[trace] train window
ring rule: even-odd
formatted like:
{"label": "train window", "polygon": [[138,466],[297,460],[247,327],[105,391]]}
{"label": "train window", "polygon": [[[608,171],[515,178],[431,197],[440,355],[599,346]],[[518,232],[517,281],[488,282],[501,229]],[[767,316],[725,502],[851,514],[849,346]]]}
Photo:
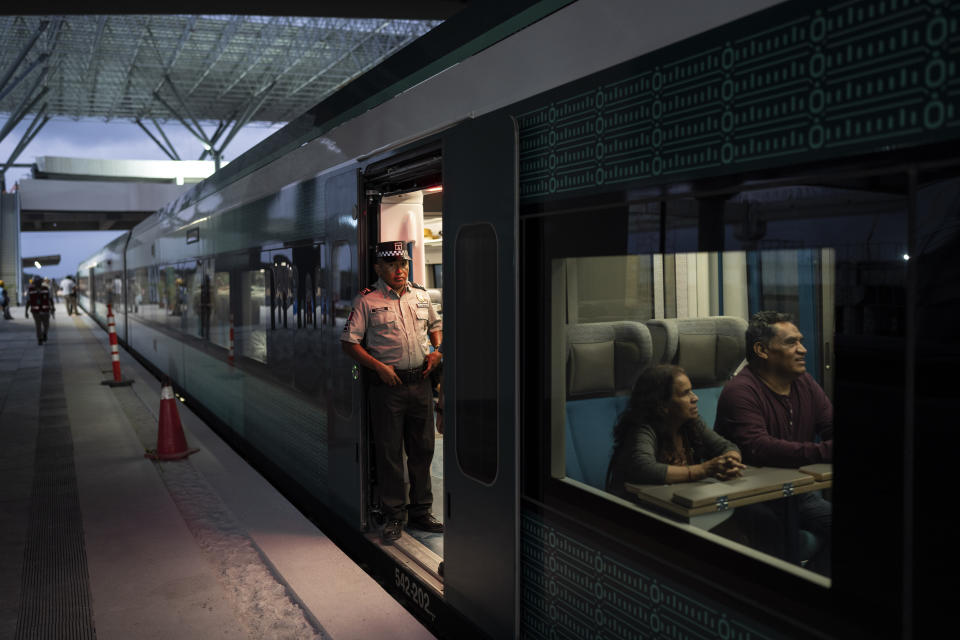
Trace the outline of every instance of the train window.
{"label": "train window", "polygon": [[289,283],[288,287],[290,312],[292,316],[289,321],[289,326],[298,328],[302,327],[302,305],[299,296],[299,287],[298,285],[299,271],[295,264],[291,264],[288,270]]}
{"label": "train window", "polygon": [[326,244],[320,244],[315,247],[315,257],[316,261],[314,281],[314,299],[313,297],[315,326],[322,326],[328,324],[331,318],[329,311],[329,292],[327,288],[329,264],[329,258]]}
{"label": "train window", "polygon": [[[348,242],[341,241],[334,244],[331,257],[332,269],[332,281],[331,288],[333,309],[330,322],[335,325],[335,335],[339,336],[351,311],[354,294],[352,275],[355,270],[352,248]],[[353,403],[356,385],[350,375],[333,375],[331,379],[334,411],[342,418],[349,419],[353,414]]]}
{"label": "train window", "polygon": [[[700,476],[699,450],[672,458],[659,441],[667,435],[666,423],[645,425],[650,430],[636,431],[628,407],[642,413],[638,375],[662,363],[681,366],[697,401],[697,416],[710,439],[691,431],[685,446],[698,437],[717,449],[717,456],[737,446],[715,439],[719,397],[727,381],[745,365],[745,333],[750,310],[771,309],[793,313],[807,350],[806,367],[818,385],[823,386],[823,363],[832,360],[821,319],[832,316],[833,273],[831,269],[833,249],[822,249],[680,253],[567,258],[556,263],[552,299],[566,310],[566,323],[558,332],[566,346],[553,351],[564,365],[555,367],[554,388],[563,389],[555,402],[558,419],[554,437],[554,450],[564,454],[553,466],[557,477],[605,491],[655,511],[663,488],[648,491],[644,485],[663,485],[669,461]],[[712,533],[785,557],[787,543],[780,544],[780,532],[763,532],[751,518],[776,518],[776,509],[743,506],[726,517],[680,514]],[[642,442],[657,443],[649,464],[636,462],[647,455],[635,447]],[[826,430],[815,437],[833,437]]]}
{"label": "train window", "polygon": [[315,296],[315,289],[313,283],[313,275],[308,271],[304,276],[304,291],[303,310],[302,315],[304,328],[314,328],[317,326],[315,314],[316,307]]}
{"label": "train window", "polygon": [[224,348],[229,348],[229,331],[233,320],[231,316],[230,301],[230,271],[214,271],[212,286],[211,319],[209,333],[209,338],[212,343]]}
{"label": "train window", "polygon": [[208,265],[209,261],[198,260],[184,269],[184,284],[186,291],[187,305],[190,311],[190,316],[187,331],[196,337],[209,338],[212,310],[212,280]]}
{"label": "train window", "polygon": [[131,271],[128,279],[129,285],[128,297],[129,299],[129,307],[131,314],[144,318],[150,318],[154,312],[156,305],[155,287],[152,296],[147,267],[141,267]]}
{"label": "train window", "polygon": [[289,255],[289,249],[282,252],[271,252],[272,257],[273,315],[271,328],[282,328],[295,327],[296,323],[294,302],[296,289],[294,268]]}
{"label": "train window", "polygon": [[[555,508],[603,499],[642,514],[656,514],[690,531],[772,565],[795,564],[810,570],[801,574],[820,584],[833,575],[830,555],[841,534],[829,524],[835,516],[846,524],[841,540],[877,537],[864,529],[865,505],[836,502],[831,481],[816,473],[832,473],[834,461],[851,467],[845,495],[866,495],[852,457],[834,458],[833,423],[838,425],[837,448],[854,441],[858,451],[896,450],[903,428],[897,403],[903,391],[908,196],[904,176],[865,176],[846,183],[825,177],[823,183],[752,188],[742,185],[708,195],[636,202],[590,212],[589,232],[584,234],[583,211],[528,217],[522,226],[526,258],[522,278],[524,358],[521,395],[532,400],[524,413],[540,434],[537,449],[546,457],[527,478],[528,491]],[[805,389],[772,395],[764,408],[782,407],[785,416],[763,417],[761,426],[792,445],[767,449],[748,430],[740,400],[746,382],[760,380],[757,392],[774,389],[763,378],[764,363],[748,362],[747,327],[752,315],[766,310],[789,314],[795,358],[789,362]],[[692,491],[717,481],[696,482],[710,467],[701,465],[732,443],[748,466],[745,477],[759,476],[775,467],[794,474],[806,489],[787,500],[773,490],[760,510],[744,504],[706,517]],[[652,370],[661,363],[682,368],[704,431],[668,429],[694,420],[665,420],[648,413],[656,373],[670,370],[669,381],[680,384],[676,369]],[[869,383],[892,394],[881,409],[865,386],[864,362],[888,361],[888,379]],[[798,508],[800,526],[783,527],[790,520]],[[659,409],[673,411],[662,393]],[[682,479],[672,469],[693,469]],[[819,516],[804,511],[812,503]]]}
{"label": "train window", "polygon": [[498,421],[498,364],[499,358],[497,277],[490,277],[489,270],[496,268],[498,251],[497,237],[492,226],[487,223],[463,226],[457,234],[455,255],[456,327],[458,360],[471,363],[470,367],[456,367],[454,373],[456,381],[456,443],[458,463],[465,473],[482,482],[489,483],[495,479],[498,469],[497,441]]}
{"label": "train window", "polygon": [[333,321],[337,331],[341,331],[350,312],[355,294],[353,284],[354,259],[352,254],[350,245],[346,242],[337,242],[333,248],[332,262],[333,268],[333,281],[332,285],[333,299]]}
{"label": "train window", "polygon": [[[176,328],[182,332],[199,335],[200,324],[193,316],[198,315],[199,307],[199,285],[202,273],[198,263],[192,261],[188,263],[182,263],[177,266],[176,293],[178,314]],[[195,292],[190,289],[195,288]]]}
{"label": "train window", "polygon": [[271,316],[271,308],[269,284],[267,269],[261,267],[240,271],[240,300],[237,306],[240,314],[235,328],[235,347],[238,355],[263,363],[267,362],[267,347],[266,334]]}
{"label": "train window", "polygon": [[181,323],[181,319],[186,315],[186,293],[181,274],[177,267],[173,265],[160,266],[161,307],[163,311],[164,324],[170,329],[179,330]]}

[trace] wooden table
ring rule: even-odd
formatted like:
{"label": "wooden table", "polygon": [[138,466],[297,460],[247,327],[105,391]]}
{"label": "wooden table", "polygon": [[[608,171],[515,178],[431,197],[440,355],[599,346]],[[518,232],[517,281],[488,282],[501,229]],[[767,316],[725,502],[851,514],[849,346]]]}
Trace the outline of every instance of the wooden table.
{"label": "wooden table", "polygon": [[817,464],[795,469],[771,467],[748,467],[739,478],[723,481],[711,478],[695,482],[660,485],[625,484],[626,489],[636,496],[637,502],[658,509],[687,522],[694,516],[731,509],[740,506],[787,497],[832,486],[832,464]]}

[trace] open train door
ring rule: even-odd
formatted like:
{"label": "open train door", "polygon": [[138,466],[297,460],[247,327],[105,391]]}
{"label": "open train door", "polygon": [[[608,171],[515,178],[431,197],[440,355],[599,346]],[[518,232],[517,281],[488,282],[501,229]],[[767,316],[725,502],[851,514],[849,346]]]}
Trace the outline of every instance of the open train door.
{"label": "open train door", "polygon": [[445,596],[451,606],[464,613],[493,638],[516,637],[518,489],[517,458],[517,288],[516,263],[517,203],[517,134],[514,120],[507,115],[494,114],[456,126],[444,139],[443,158],[444,205],[444,375],[446,427],[444,436],[445,526]]}

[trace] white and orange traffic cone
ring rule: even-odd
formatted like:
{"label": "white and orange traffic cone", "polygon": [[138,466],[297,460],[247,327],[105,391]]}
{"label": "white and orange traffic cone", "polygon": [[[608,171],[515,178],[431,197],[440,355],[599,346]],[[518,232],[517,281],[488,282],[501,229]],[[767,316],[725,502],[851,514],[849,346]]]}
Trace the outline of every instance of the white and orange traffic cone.
{"label": "white and orange traffic cone", "polygon": [[169,377],[164,379],[161,391],[161,400],[158,431],[157,449],[144,453],[145,457],[157,460],[177,460],[185,458],[200,449],[188,449],[176,406],[176,401]]}
{"label": "white and orange traffic cone", "polygon": [[122,378],[119,357],[118,343],[115,326],[114,316],[112,310],[112,305],[108,303],[108,310],[107,314],[108,326],[109,340],[111,348],[111,352],[113,375],[113,380],[102,380],[101,384],[108,385],[112,387],[121,386],[128,386],[133,384],[134,380],[130,379],[125,380]]}

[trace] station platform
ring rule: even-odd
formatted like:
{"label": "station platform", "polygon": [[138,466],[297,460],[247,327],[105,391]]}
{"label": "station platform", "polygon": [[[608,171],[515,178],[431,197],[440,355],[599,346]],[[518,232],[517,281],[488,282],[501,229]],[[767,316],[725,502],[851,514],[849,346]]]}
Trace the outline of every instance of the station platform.
{"label": "station platform", "polygon": [[178,412],[188,444],[200,450],[183,461],[156,462],[144,457],[144,450],[156,448],[161,383],[121,349],[122,376],[136,381],[130,386],[113,388],[100,383],[112,377],[108,335],[87,316],[68,316],[60,303],[44,346],[37,345],[33,320],[24,318],[24,307],[11,307],[14,320],[0,320],[0,638],[152,639],[233,638],[430,638],[435,637],[186,407],[178,402]]}

